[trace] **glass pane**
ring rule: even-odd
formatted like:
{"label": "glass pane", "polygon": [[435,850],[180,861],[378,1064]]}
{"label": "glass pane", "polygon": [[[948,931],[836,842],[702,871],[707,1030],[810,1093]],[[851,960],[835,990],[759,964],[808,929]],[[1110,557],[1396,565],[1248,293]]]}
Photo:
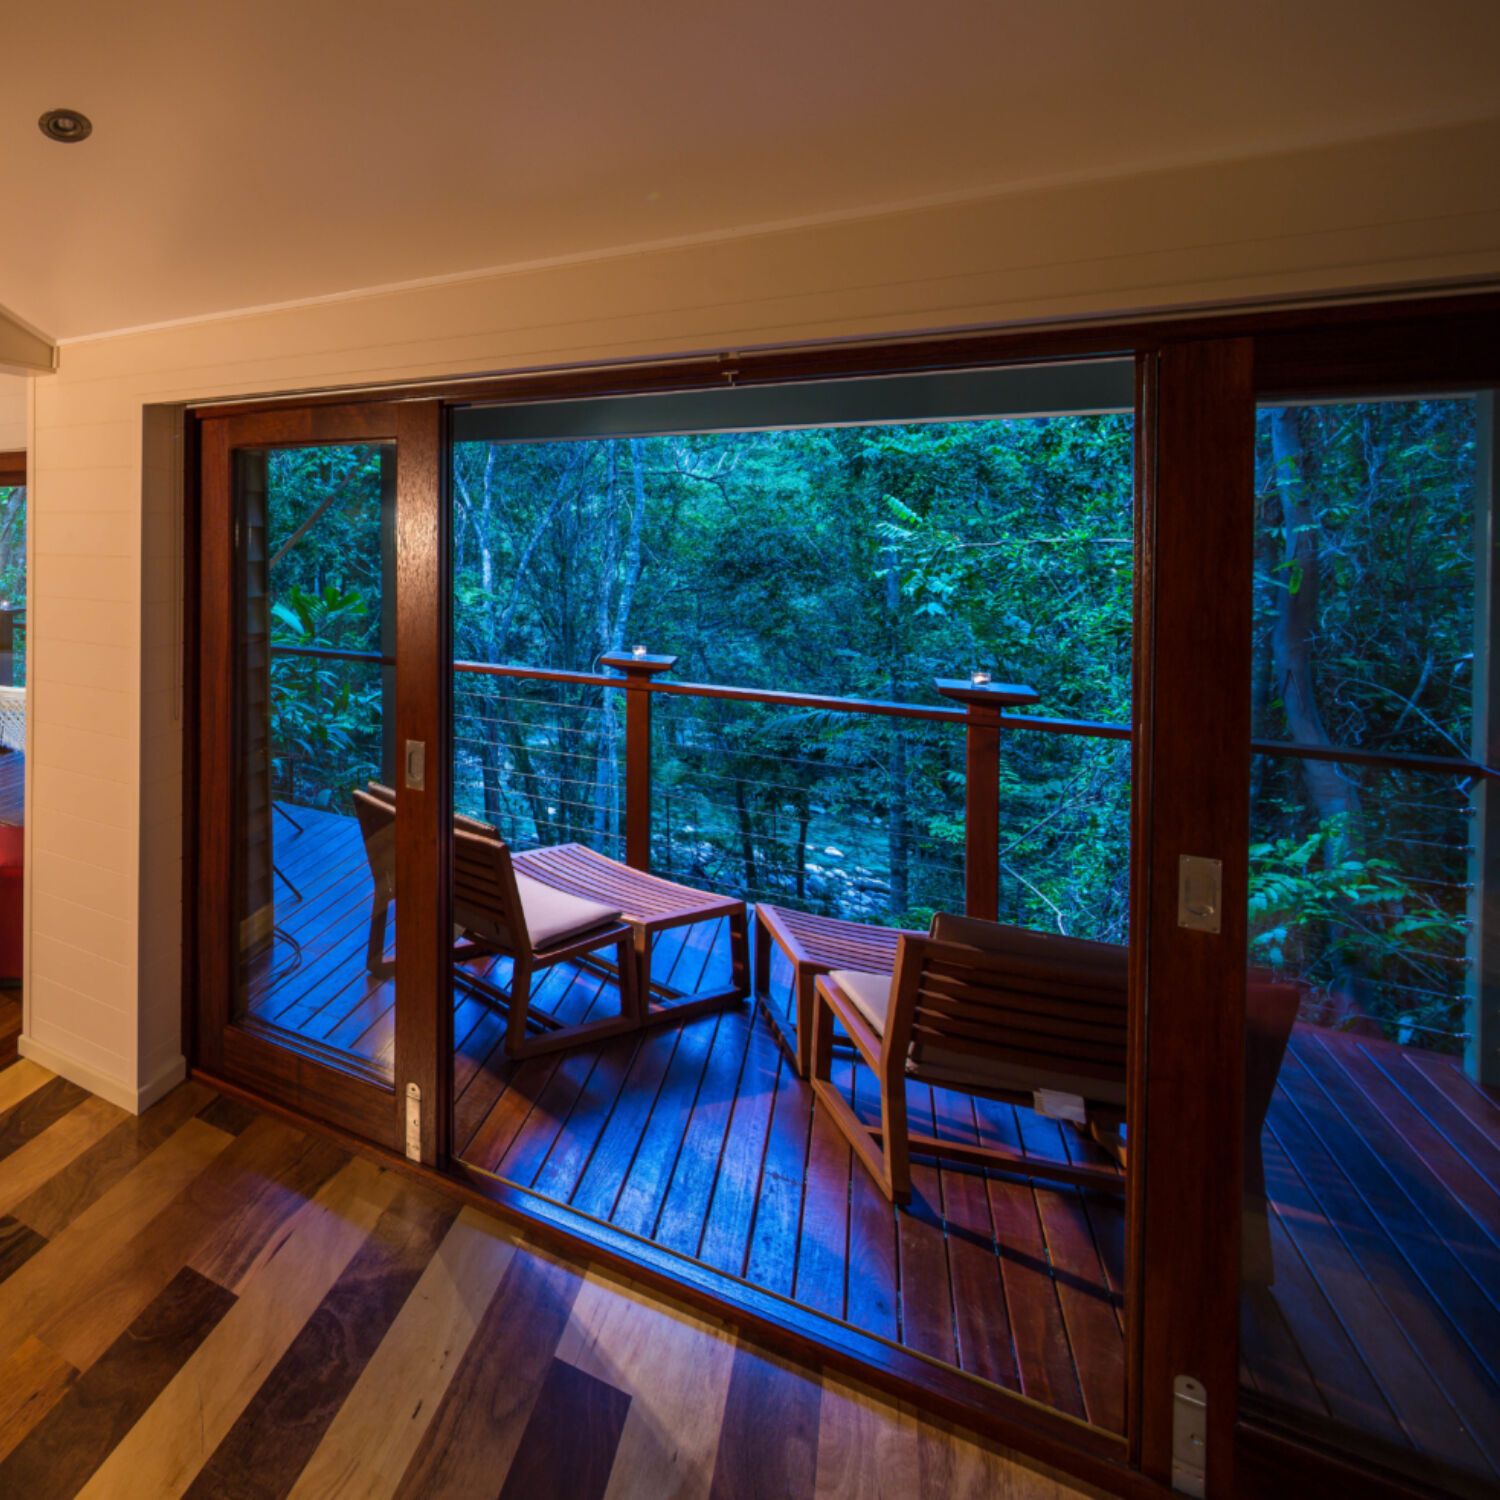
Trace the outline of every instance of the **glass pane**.
{"label": "glass pane", "polygon": [[26,703],[26,531],[27,525],[26,490],[25,486],[0,486],[0,824],[21,825],[24,820],[24,798]]}
{"label": "glass pane", "polygon": [[1462,1494],[1500,1479],[1500,1106],[1476,1045],[1481,932],[1471,915],[1489,895],[1476,847],[1482,840],[1486,781],[1479,767],[1493,741],[1477,682],[1495,642],[1487,598],[1489,482],[1481,464],[1491,407],[1488,397],[1268,408],[1258,414],[1253,728],[1264,751],[1252,757],[1243,1352],[1247,1404],[1361,1456]]}
{"label": "glass pane", "polygon": [[298,1044],[385,1079],[391,1078],[394,1036],[393,932],[386,909],[393,893],[394,826],[388,819],[363,840],[354,796],[372,783],[393,786],[395,569],[394,564],[394,446],[352,446],[239,450],[235,456],[240,591],[236,738],[238,768],[236,850],[239,955],[235,1019],[298,1038]]}
{"label": "glass pane", "polygon": [[[561,403],[470,414],[453,448],[455,811],[498,832],[514,873],[565,888],[557,871],[592,871],[594,897],[630,916],[632,870],[646,867],[712,908],[710,915],[640,925],[652,1025],[629,1025],[616,939],[527,970],[513,928],[482,911],[482,886],[500,881],[482,832],[459,831],[456,863],[455,1148],[462,1161],[777,1295],[1119,1431],[1124,1424],[1124,1212],[1118,1161],[1085,1129],[1003,1099],[913,1078],[906,1092],[912,1134],[1030,1156],[1034,1177],[938,1153],[913,1157],[910,1203],[892,1204],[801,1071],[799,998],[781,932],[818,933],[865,955],[864,968],[894,963],[895,928],[927,930],[935,915],[966,911],[967,724],[933,682],[981,673],[1036,689],[1042,715],[1115,723],[1124,737],[1006,728],[1000,740],[997,906],[976,916],[1116,946],[1121,1087],[1128,904],[1134,424],[1128,412],[910,422],[861,417],[858,392],[843,389],[825,425],[796,421],[797,387],[773,400],[712,401],[729,430],[684,431],[703,404]],[[863,1119],[880,1113],[878,1080],[835,1027],[830,1080]],[[1059,1185],[1047,1166],[1097,1167],[1100,1189]],[[1130,366],[1094,386],[1062,384],[1129,401]],[[1017,411],[1047,409],[1018,372],[1006,372]],[[731,993],[738,965],[753,960],[756,999]],[[731,910],[743,903],[763,942],[748,946]],[[910,380],[881,400],[922,405]]]}

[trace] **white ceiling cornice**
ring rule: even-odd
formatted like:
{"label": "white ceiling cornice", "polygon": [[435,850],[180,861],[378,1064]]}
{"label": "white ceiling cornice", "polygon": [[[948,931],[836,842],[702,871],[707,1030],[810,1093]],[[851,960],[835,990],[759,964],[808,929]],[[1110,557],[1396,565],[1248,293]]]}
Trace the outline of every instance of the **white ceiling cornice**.
{"label": "white ceiling cornice", "polygon": [[57,347],[52,340],[5,308],[0,307],[0,371],[29,374],[39,372],[51,373],[57,366]]}

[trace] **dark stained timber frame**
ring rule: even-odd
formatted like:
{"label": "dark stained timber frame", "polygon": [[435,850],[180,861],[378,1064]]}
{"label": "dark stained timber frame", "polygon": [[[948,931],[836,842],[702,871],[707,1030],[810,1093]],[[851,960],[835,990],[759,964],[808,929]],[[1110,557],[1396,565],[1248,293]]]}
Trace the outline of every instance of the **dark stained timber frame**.
{"label": "dark stained timber frame", "polygon": [[[479,1189],[503,1212],[689,1299],[766,1330],[806,1356],[861,1370],[874,1382],[1095,1482],[1133,1494],[1169,1493],[1174,1376],[1192,1374],[1209,1389],[1208,1494],[1410,1495],[1402,1482],[1238,1412],[1239,1192],[1249,728],[1250,473],[1255,402],[1469,389],[1500,383],[1500,293],[1481,292],[1006,331],[987,330],[730,351],[557,370],[527,370],[370,393],[330,392],[197,407],[187,448],[201,440],[203,489],[188,517],[190,650],[196,651],[185,852],[189,911],[197,914],[186,957],[197,1068],[335,1129],[392,1147],[392,1115],[349,1106],[349,1082],[304,1059],[257,1072],[222,1041],[227,1015],[227,832],[212,810],[227,805],[226,758],[214,752],[224,728],[224,626],[214,580],[225,565],[223,523],[232,443],[340,441],[355,434],[399,437],[401,496],[421,496],[434,515],[403,532],[398,734],[428,741],[428,790],[400,801],[398,843],[421,885],[401,927],[402,985],[422,997],[401,1044],[416,1061],[424,1096],[423,1161],[446,1170],[450,1023],[437,1001],[447,976],[441,934],[448,864],[446,763],[449,678],[444,483],[446,409],[453,406],[666,391],[1127,355],[1137,359],[1137,496],[1132,865],[1131,1145],[1126,1298],[1126,1440],[1084,1429],[1073,1438],[1023,1400],[979,1385],[969,1400],[951,1371],[924,1378],[919,1361],[849,1342],[816,1318],[792,1328],[787,1313],[712,1273],[675,1273],[669,1260],[609,1239],[596,1222],[499,1184]],[[1204,853],[1224,861],[1226,930],[1214,937],[1175,924],[1177,858]],[[660,691],[736,691],[662,682]]]}
{"label": "dark stained timber frame", "polygon": [[397,903],[397,1025],[394,1086],[325,1050],[259,1024],[235,1022],[234,866],[238,768],[235,747],[238,588],[234,454],[240,449],[383,441],[397,443],[396,518],[402,557],[397,619],[396,732],[399,738],[432,738],[444,705],[430,687],[445,675],[433,667],[446,652],[445,614],[438,601],[445,577],[440,453],[442,412],[435,401],[283,409],[210,419],[198,425],[200,484],[188,532],[197,539],[196,559],[190,553],[188,598],[195,604],[192,774],[187,790],[193,836],[187,851],[188,909],[194,918],[189,949],[191,1034],[195,1064],[264,1097],[393,1150],[405,1139],[405,1087],[414,1082],[421,1093],[423,1159],[435,1163],[444,1145],[446,1068],[438,1066],[447,1009],[437,978],[446,955],[433,924],[439,901],[446,910],[446,852],[435,847],[443,832],[432,810],[447,789],[445,776],[429,774],[425,793],[399,792],[397,814],[401,888],[412,893]]}
{"label": "dark stained timber frame", "polygon": [[[1225,338],[1169,346],[1156,355],[1147,445],[1157,467],[1145,498],[1153,550],[1139,641],[1142,701],[1137,716],[1137,760],[1151,789],[1138,813],[1132,943],[1145,995],[1146,1099],[1131,1131],[1145,1137],[1137,1225],[1143,1252],[1138,1258],[1134,1323],[1139,1335],[1139,1459],[1146,1474],[1168,1483],[1173,1465],[1173,1380],[1188,1375],[1207,1389],[1209,1492],[1230,1494],[1238,1368],[1241,1069],[1245,957],[1254,410],[1251,340]],[[1219,859],[1224,870],[1223,929],[1215,934],[1177,926],[1177,861],[1188,854]]]}

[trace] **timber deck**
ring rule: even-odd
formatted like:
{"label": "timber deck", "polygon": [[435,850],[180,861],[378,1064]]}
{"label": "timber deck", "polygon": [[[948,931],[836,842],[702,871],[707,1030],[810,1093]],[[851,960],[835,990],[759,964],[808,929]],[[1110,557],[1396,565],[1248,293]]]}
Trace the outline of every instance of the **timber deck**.
{"label": "timber deck", "polygon": [[[455,1142],[466,1165],[540,1193],[643,1239],[1117,1433],[1124,1427],[1124,1206],[1119,1198],[916,1158],[911,1208],[892,1210],[790,1069],[765,1019],[748,1004],[683,1024],[517,1063],[504,1056],[502,1013],[460,987],[455,992]],[[1468,1081],[1455,1060],[1299,1025],[1268,1118],[1265,1146],[1276,1268],[1275,1284],[1246,1298],[1243,1378],[1257,1400],[1301,1424],[1336,1426],[1388,1448],[1394,1461],[1440,1459],[1493,1481],[1500,1461],[1500,1102]],[[304,834],[277,820],[277,864],[302,891],[299,902],[278,882],[277,927],[301,945],[299,965],[253,1004],[257,1014],[390,1067],[394,988],[364,973],[369,880],[354,821],[296,809]],[[954,1139],[1003,1141],[1044,1160],[1103,1160],[1092,1146],[1030,1112],[912,1085],[913,1127]],[[665,933],[656,950],[655,976],[682,989],[710,988],[728,972],[727,938],[721,923]],[[618,997],[604,977],[562,964],[539,980],[536,1000],[568,1020],[610,1012]],[[875,1105],[874,1079],[846,1059],[838,1076],[859,1113]],[[790,971],[773,948],[772,993],[791,1011]],[[478,966],[503,985],[505,960]]]}
{"label": "timber deck", "polygon": [[1379,1448],[1395,1466],[1419,1472],[1428,1461],[1495,1484],[1500,1478],[1500,1100],[1465,1076],[1457,1059],[1319,1028],[1297,1026],[1281,1072],[1263,1140],[1276,1276],[1274,1286],[1246,1297],[1243,1321],[1244,1381],[1276,1411],[1298,1414],[1302,1425],[1371,1455]]}

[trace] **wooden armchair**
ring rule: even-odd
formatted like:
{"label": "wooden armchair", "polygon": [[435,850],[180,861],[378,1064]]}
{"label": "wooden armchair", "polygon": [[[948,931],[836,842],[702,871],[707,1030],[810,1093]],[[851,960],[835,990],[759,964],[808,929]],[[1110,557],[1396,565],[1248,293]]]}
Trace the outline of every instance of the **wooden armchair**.
{"label": "wooden armchair", "polygon": [[[893,975],[836,969],[816,981],[813,1027],[813,1085],[819,1099],[890,1199],[910,1199],[910,1150],[1120,1193],[1125,1179],[1104,1169],[1028,1158],[1003,1148],[968,1146],[911,1134],[906,1123],[906,1078],[1040,1109],[1085,1131],[1124,1165],[1128,949],[939,913],[927,937],[901,935]],[[1251,1285],[1270,1285],[1274,1274],[1261,1135],[1285,1051],[1304,995],[1303,987],[1254,969],[1247,975],[1243,1160],[1242,1275]],[[833,1020],[839,1020],[881,1083],[880,1127],[865,1126],[831,1082]]]}
{"label": "wooden armchair", "polygon": [[[1121,1193],[1125,1179],[1106,1168],[1039,1160],[1005,1148],[952,1143],[909,1132],[905,1084],[908,1079],[1032,1107],[1084,1129],[1123,1163],[1127,1057],[1128,949],[938,913],[927,936],[901,936],[892,975],[838,969],[816,980],[813,1026],[813,1085],[818,1099],[890,1199],[904,1203],[910,1199],[910,1151]],[[831,1081],[833,1025],[838,1019],[881,1084],[880,1126],[866,1127]]]}
{"label": "wooden armchair", "polygon": [[[522,1057],[633,1029],[641,1025],[634,957],[634,930],[613,907],[555,890],[515,870],[509,849],[487,824],[455,814],[453,906],[456,961],[489,952],[514,960],[510,992],[467,972],[462,982],[508,1008],[506,1047],[510,1055]],[[565,959],[578,958],[609,945],[617,946],[621,1014],[569,1027],[529,1002],[534,975]],[[383,960],[388,911],[395,894],[395,796],[389,788],[375,783],[352,794],[374,886],[367,953],[368,971],[382,978],[391,975],[395,965]],[[541,1028],[542,1036],[528,1035],[528,1025]]]}
{"label": "wooden armchair", "polygon": [[[372,780],[364,790],[356,790],[352,795],[373,885],[367,954],[367,969],[374,977],[385,978],[393,974],[394,964],[383,960],[389,908],[395,897],[395,817],[396,795],[393,789]],[[490,825],[455,814],[454,829],[484,836],[493,836],[495,831]]]}
{"label": "wooden armchair", "polygon": [[[507,1006],[506,1052],[513,1057],[526,1057],[637,1029],[643,1024],[643,1010],[634,955],[635,928],[620,918],[620,909],[559,890],[535,880],[515,868],[508,848],[500,839],[457,828],[454,835],[453,916],[465,939],[455,950],[455,958],[488,952],[513,959],[509,993],[469,973],[464,981]],[[577,1024],[565,1024],[529,1003],[534,974],[564,960],[577,960],[607,945],[616,947],[620,1013]],[[541,1036],[528,1033],[528,1022],[543,1027]]]}

